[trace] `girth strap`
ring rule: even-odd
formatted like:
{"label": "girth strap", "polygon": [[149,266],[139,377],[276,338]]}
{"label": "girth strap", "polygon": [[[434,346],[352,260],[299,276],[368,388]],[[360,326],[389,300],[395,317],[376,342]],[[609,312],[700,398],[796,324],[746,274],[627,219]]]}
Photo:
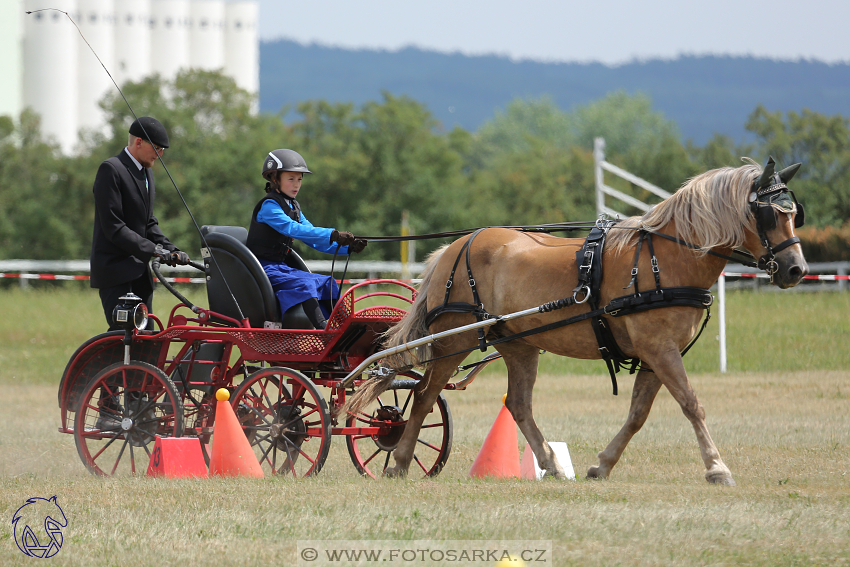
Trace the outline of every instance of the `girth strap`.
{"label": "girth strap", "polygon": [[[486,320],[492,316],[484,308],[478,293],[475,280],[471,270],[470,259],[470,251],[472,242],[485,228],[481,228],[475,231],[465,243],[458,254],[449,277],[446,283],[446,290],[443,304],[433,309],[425,315],[425,327],[430,327],[431,323],[440,315],[447,312],[460,313],[473,313],[478,321]],[[449,297],[453,283],[453,279],[461,257],[465,252],[468,280],[473,296],[473,304],[455,302],[449,303]],[[479,349],[483,352],[487,349],[484,329],[478,328]]]}

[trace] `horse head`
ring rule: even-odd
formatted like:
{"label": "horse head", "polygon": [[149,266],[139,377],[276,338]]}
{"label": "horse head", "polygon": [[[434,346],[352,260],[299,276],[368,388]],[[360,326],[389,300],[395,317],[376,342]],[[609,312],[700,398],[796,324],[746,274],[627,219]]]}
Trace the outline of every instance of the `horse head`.
{"label": "horse head", "polygon": [[787,185],[801,166],[800,162],[775,173],[775,159],[769,157],[764,168],[752,185],[748,198],[748,204],[751,214],[750,226],[743,246],[758,259],[759,268],[764,269],[770,276],[771,283],[783,289],[797,285],[809,270],[803,255],[799,239],[793,230],[802,226],[804,221],[804,209]]}

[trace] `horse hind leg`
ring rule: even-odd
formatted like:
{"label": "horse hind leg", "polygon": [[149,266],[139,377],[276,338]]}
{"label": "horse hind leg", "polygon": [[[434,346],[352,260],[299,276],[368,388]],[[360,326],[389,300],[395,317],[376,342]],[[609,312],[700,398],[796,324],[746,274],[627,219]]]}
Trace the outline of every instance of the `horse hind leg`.
{"label": "horse hind leg", "polygon": [[422,390],[418,385],[414,390],[414,394],[410,414],[401,437],[393,453],[395,465],[384,470],[384,477],[395,478],[401,478],[407,475],[416,449],[422,424],[436,402],[437,398],[459,363],[465,358],[466,354],[462,354],[457,356],[439,360],[430,364],[422,380]]}
{"label": "horse hind leg", "polygon": [[541,469],[546,471],[544,476],[551,476],[560,479],[566,479],[566,473],[534,420],[532,410],[532,392],[537,376],[539,356],[539,352],[536,347],[515,343],[508,343],[498,350],[503,355],[508,371],[508,388],[505,404],[509,410],[535,455]]}
{"label": "horse hind leg", "polygon": [[611,471],[619,460],[626,447],[632,438],[643,426],[650,412],[651,407],[662,384],[656,375],[650,371],[640,370],[636,376],[631,401],[628,417],[621,429],[604,450],[598,453],[599,464],[588,469],[587,478],[592,479],[607,479]]}

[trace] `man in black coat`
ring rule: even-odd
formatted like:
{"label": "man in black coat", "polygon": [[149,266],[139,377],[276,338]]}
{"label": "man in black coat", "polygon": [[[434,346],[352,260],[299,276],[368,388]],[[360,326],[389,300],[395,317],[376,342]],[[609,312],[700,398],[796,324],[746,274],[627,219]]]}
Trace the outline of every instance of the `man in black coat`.
{"label": "man in black coat", "polygon": [[95,205],[94,228],[90,263],[91,269],[91,288],[98,288],[104,311],[110,330],[116,328],[112,321],[112,313],[121,296],[131,292],[142,298],[148,309],[152,311],[153,281],[147,262],[156,255],[166,264],[187,264],[189,257],[169,241],[159,228],[157,219],[153,213],[155,189],[152,165],[169,145],[167,132],[160,122],[150,117],[142,117],[133,122],[129,130],[128,146],[116,156],[108,159],[99,166],[93,188]]}

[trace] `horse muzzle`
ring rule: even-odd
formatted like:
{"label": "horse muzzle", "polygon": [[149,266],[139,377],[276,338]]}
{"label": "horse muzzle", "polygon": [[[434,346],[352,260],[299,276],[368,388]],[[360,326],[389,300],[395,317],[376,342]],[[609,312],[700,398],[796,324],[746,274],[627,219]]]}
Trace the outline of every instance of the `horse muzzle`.
{"label": "horse muzzle", "polygon": [[785,289],[796,286],[808,272],[808,265],[802,254],[798,249],[789,248],[781,251],[773,257],[766,255],[762,256],[758,262],[759,268],[765,270],[770,277],[771,283],[782,289]]}

